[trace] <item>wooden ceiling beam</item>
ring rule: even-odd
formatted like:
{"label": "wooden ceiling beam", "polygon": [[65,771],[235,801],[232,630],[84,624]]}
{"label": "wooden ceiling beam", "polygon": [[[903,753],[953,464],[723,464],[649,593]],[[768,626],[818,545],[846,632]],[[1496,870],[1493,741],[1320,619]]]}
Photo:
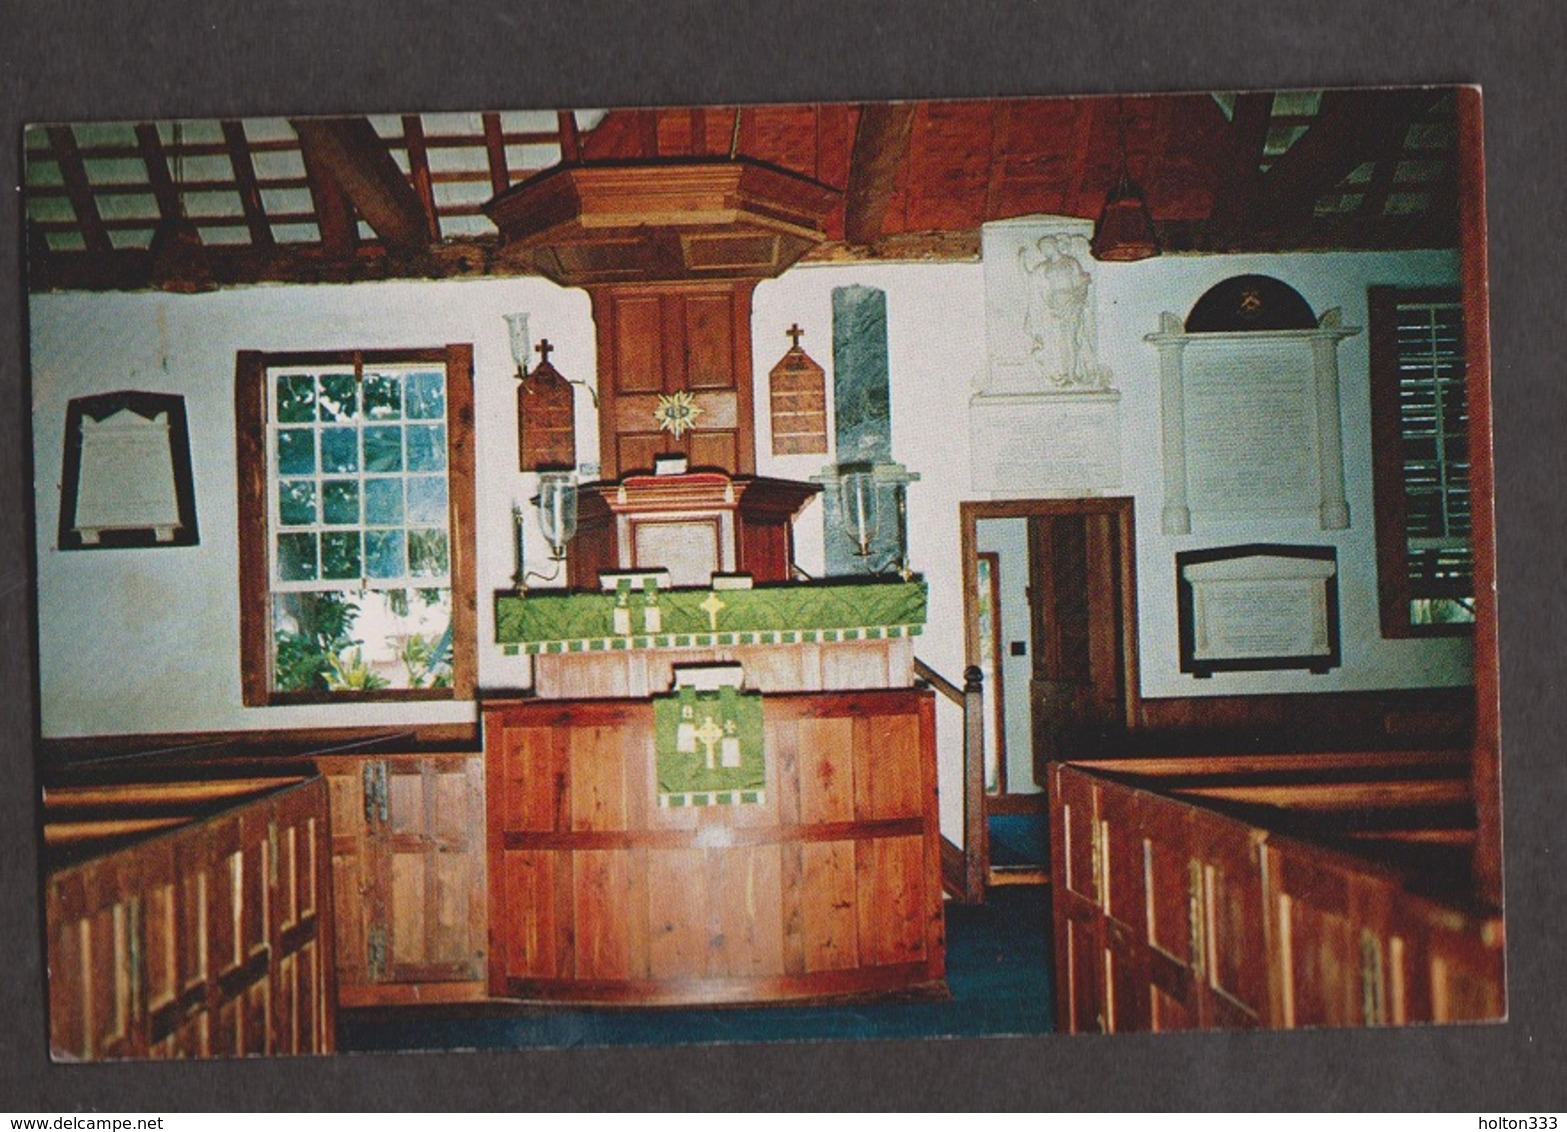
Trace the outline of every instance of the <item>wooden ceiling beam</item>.
{"label": "wooden ceiling beam", "polygon": [[499,114],[491,112],[482,114],[484,137],[492,195],[498,196],[510,187],[510,179],[505,150],[505,144]]}
{"label": "wooden ceiling beam", "polygon": [[25,220],[27,268],[30,275],[41,273],[47,275],[49,262],[53,255],[46,236],[43,231],[35,221],[29,219]]}
{"label": "wooden ceiling beam", "polygon": [[1214,233],[1228,233],[1251,215],[1262,178],[1261,164],[1272,119],[1271,111],[1274,95],[1270,92],[1247,92],[1237,96],[1227,133],[1222,157],[1215,165],[1216,173],[1213,189],[1213,203],[1207,224]]}
{"label": "wooden ceiling beam", "polygon": [[851,245],[868,246],[883,236],[887,213],[897,186],[898,173],[907,155],[918,104],[913,102],[867,104],[862,108],[851,155],[845,214],[845,239]]}
{"label": "wooden ceiling beam", "polygon": [[1275,161],[1262,181],[1249,217],[1249,227],[1258,230],[1292,229],[1311,222],[1316,201],[1364,161],[1375,159],[1395,138],[1401,138],[1413,121],[1426,112],[1441,92],[1428,90],[1363,92],[1326,91],[1317,122]]}
{"label": "wooden ceiling beam", "polygon": [[166,154],[156,127],[150,123],[139,123],[135,128],[139,153],[147,169],[149,181],[159,209],[160,218],[165,221],[177,218],[182,212],[178,190],[169,171]]}
{"label": "wooden ceiling beam", "polygon": [[1382,217],[1394,186],[1404,149],[1404,131],[1392,132],[1386,137],[1380,150],[1371,159],[1375,163],[1371,180],[1364,190],[1361,210],[1369,217]]}
{"label": "wooden ceiling beam", "polygon": [[433,194],[433,182],[426,142],[421,119],[418,115],[405,115],[402,119],[405,146],[410,168],[410,176],[426,217],[428,230],[432,240],[439,240],[441,236],[438,211]]}
{"label": "wooden ceiling beam", "polygon": [[223,120],[221,126],[252,244],[257,247],[270,247],[274,242],[271,226],[267,218],[243,126],[239,120]]}
{"label": "wooden ceiling beam", "polygon": [[[1069,215],[1095,215],[1102,200],[1083,199],[1084,187],[1089,180],[1088,174],[1092,157],[1092,139],[1102,110],[1111,104],[1109,99],[1086,98],[1076,100],[1069,149],[1071,165],[1058,210]],[[1116,99],[1116,130],[1124,130],[1124,102]],[[1119,150],[1116,149],[1116,171],[1111,177],[1119,175]]]}
{"label": "wooden ceiling beam", "polygon": [[[335,255],[319,244],[277,244],[267,249],[241,244],[207,245],[203,250],[214,283],[223,287],[263,283],[349,283],[408,278],[408,263],[376,245],[362,245],[345,257]],[[103,255],[84,251],[52,252],[44,263],[29,266],[29,285],[32,290],[131,291],[154,287],[152,276],[153,258],[146,249],[124,248]],[[514,277],[534,274],[532,267],[500,247],[496,237],[456,238],[433,246],[419,263],[420,279]]]}
{"label": "wooden ceiling beam", "polygon": [[568,109],[557,112],[558,136],[563,163],[578,164],[582,158],[581,140],[574,113]]}
{"label": "wooden ceiling beam", "polygon": [[370,225],[390,253],[412,258],[430,249],[431,241],[428,222],[418,194],[366,117],[291,120],[308,164],[329,175]]}
{"label": "wooden ceiling beam", "polygon": [[88,251],[103,254],[113,252],[113,246],[103,225],[74,135],[69,126],[49,126],[47,132],[50,142]]}
{"label": "wooden ceiling beam", "polygon": [[308,150],[302,149],[301,153],[322,245],[329,256],[342,259],[353,256],[358,246],[358,227],[352,204],[329,172],[318,163]]}

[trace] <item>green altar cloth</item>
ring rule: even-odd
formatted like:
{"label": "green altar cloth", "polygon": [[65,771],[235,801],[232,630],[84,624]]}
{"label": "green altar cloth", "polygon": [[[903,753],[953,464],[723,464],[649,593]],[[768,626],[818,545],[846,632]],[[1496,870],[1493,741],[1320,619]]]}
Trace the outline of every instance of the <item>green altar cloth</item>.
{"label": "green altar cloth", "polygon": [[[926,588],[923,580],[896,581],[797,583],[766,585],[747,590],[698,588],[663,590],[657,594],[663,622],[658,633],[615,634],[613,625],[617,593],[568,591],[534,592],[524,596],[502,593],[496,596],[496,639],[506,653],[538,654],[656,648],[697,648],[871,640],[913,636],[921,633],[926,616]],[[630,624],[637,630],[644,625],[642,594],[630,595]]]}
{"label": "green altar cloth", "polygon": [[758,694],[741,694],[736,688],[727,686],[709,692],[683,686],[675,695],[654,698],[656,776],[659,806],[670,807],[765,803],[765,764],[762,697]]}

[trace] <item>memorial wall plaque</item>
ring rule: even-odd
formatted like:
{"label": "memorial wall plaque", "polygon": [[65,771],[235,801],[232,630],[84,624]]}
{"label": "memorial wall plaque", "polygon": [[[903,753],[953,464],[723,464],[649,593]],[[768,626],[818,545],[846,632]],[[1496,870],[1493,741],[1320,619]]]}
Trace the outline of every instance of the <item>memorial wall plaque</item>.
{"label": "memorial wall plaque", "polygon": [[1083,394],[1006,394],[974,397],[970,402],[973,489],[998,495],[1117,487],[1121,481],[1119,411],[1120,393],[1109,390]]}
{"label": "memorial wall plaque", "polygon": [[1097,322],[1096,263],[1087,250],[1093,223],[1075,218],[1034,216],[985,224],[982,231],[986,308],[987,357],[975,380],[970,406],[972,488],[998,496],[1083,493],[1121,485],[1119,393],[1111,388],[1111,370],[1100,361]]}
{"label": "memorial wall plaque", "polygon": [[1166,534],[1189,534],[1195,517],[1217,520],[1314,516],[1322,529],[1346,529],[1350,520],[1345,494],[1337,358],[1337,342],[1360,331],[1342,324],[1339,310],[1331,309],[1311,328],[1246,331],[1189,332],[1175,314],[1162,315],[1160,331],[1145,338],[1159,350],[1164,481],[1163,529]]}
{"label": "memorial wall plaque", "polygon": [[68,405],[57,544],[61,550],[194,545],[199,543],[188,431],[182,396],[126,391],[73,399]]}
{"label": "memorial wall plaque", "polygon": [[1305,669],[1319,675],[1340,664],[1336,550],[1332,547],[1249,544],[1176,554],[1180,670],[1203,679],[1217,671]]}

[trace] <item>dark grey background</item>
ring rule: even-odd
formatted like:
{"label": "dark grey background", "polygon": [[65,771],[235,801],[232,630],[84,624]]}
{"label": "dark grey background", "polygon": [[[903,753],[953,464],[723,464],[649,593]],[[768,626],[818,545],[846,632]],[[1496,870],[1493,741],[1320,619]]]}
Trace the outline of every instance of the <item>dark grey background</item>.
{"label": "dark grey background", "polygon": [[40,121],[818,100],[1471,82],[1485,87],[1504,710],[1504,779],[1511,1019],[1507,1025],[1388,1031],[1137,1036],[355,1057],[185,1065],[51,1066],[46,1055],[35,862],[36,782],[30,751],[36,716],[25,314],[21,299],[19,191],[0,193],[0,653],[0,1110],[675,1108],[1376,1108],[1515,1110],[1564,1109],[1562,879],[1564,780],[1557,697],[1567,608],[1562,596],[1564,304],[1556,270],[1562,262],[1566,6],[1556,2],[1186,2],[611,3],[422,4],[406,0],[169,3],[0,0],[0,187],[17,187],[22,123]]}

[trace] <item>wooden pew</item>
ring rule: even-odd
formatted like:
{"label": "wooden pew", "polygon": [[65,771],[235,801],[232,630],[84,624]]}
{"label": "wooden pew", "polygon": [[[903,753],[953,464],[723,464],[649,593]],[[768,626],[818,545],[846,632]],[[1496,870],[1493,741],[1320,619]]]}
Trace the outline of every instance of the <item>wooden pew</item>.
{"label": "wooden pew", "polygon": [[1073,1032],[1264,1026],[1363,1025],[1498,1018],[1503,1014],[1501,918],[1495,910],[1478,906],[1468,895],[1468,862],[1476,825],[1465,750],[1440,750],[1132,759],[1054,763],[1050,768],[1058,1026]]}
{"label": "wooden pew", "polygon": [[76,782],[46,788],[44,800],[45,888],[52,1055],[58,1060],[330,1052],[335,1046],[328,804],[325,780],[296,774],[208,781]]}

